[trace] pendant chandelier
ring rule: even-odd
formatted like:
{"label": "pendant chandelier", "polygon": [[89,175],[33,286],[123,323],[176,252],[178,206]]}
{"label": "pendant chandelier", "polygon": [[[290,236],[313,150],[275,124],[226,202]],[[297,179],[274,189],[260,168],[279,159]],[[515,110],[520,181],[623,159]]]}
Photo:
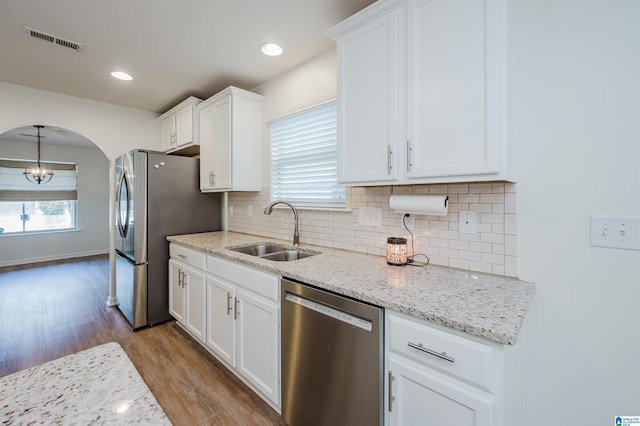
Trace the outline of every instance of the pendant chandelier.
{"label": "pendant chandelier", "polygon": [[37,163],[34,163],[28,166],[23,173],[28,181],[37,184],[44,184],[50,181],[54,175],[51,168],[47,166],[40,163],[41,156],[40,151],[41,142],[40,129],[45,127],[41,125],[33,125],[38,129],[38,133],[37,138],[38,138],[37,147]]}

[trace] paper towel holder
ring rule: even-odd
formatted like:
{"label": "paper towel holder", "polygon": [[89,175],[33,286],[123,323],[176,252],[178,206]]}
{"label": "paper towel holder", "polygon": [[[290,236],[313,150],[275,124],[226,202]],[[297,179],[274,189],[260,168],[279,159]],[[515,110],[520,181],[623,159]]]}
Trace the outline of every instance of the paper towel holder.
{"label": "paper towel holder", "polygon": [[391,194],[389,197],[389,207],[397,213],[403,213],[427,215],[440,216],[446,216],[448,213],[448,205],[449,195],[433,195],[411,194]]}

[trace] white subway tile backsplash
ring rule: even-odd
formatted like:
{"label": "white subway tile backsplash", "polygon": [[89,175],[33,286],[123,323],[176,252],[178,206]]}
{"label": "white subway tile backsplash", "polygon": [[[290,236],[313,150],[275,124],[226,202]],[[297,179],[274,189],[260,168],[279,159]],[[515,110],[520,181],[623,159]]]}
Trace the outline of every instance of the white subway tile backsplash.
{"label": "white subway tile backsplash", "polygon": [[[516,184],[495,182],[491,183],[469,183],[403,186],[393,186],[393,192],[397,194],[436,194],[449,196],[449,208],[445,217],[419,215],[415,216],[414,243],[416,254],[428,255],[432,264],[508,276],[517,276],[516,201]],[[386,249],[386,238],[390,236],[412,237],[402,225],[402,216],[389,208],[388,201],[391,190],[390,186],[379,187],[356,187],[347,189],[350,211],[335,211],[299,210],[301,243],[331,247],[383,256]],[[234,214],[228,216],[228,230],[290,240],[293,234],[293,215],[289,209],[277,209],[269,216],[262,215],[262,209],[270,200],[269,188],[263,188],[261,192],[229,193],[229,205],[234,205]],[[382,209],[382,226],[362,226],[358,224],[360,207],[376,207]],[[459,234],[458,211],[477,211],[477,234]],[[246,213],[248,204],[253,204],[253,216],[248,217]],[[408,252],[412,253],[410,240]]]}
{"label": "white subway tile backsplash", "polygon": [[492,185],[490,184],[470,184],[469,187],[469,193],[479,193],[477,194],[484,193],[491,193],[492,191]]}
{"label": "white subway tile backsplash", "polygon": [[469,262],[469,269],[473,271],[475,271],[487,273],[492,273],[492,265],[490,264],[478,262]]}
{"label": "white subway tile backsplash", "polygon": [[497,194],[493,193],[491,194],[480,194],[480,203],[484,204],[488,204],[497,203],[504,204],[504,194]]}

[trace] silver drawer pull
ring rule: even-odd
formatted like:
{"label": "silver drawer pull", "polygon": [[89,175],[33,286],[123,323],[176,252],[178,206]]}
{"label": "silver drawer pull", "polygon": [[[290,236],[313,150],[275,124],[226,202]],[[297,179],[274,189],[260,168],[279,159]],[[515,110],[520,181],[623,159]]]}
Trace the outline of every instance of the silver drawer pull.
{"label": "silver drawer pull", "polygon": [[187,259],[187,256],[183,254],[177,254],[177,256],[183,259]]}
{"label": "silver drawer pull", "polygon": [[424,352],[442,359],[452,363],[454,362],[454,358],[446,355],[446,352],[439,353],[424,347],[423,347],[422,343],[414,344],[416,343],[409,342],[406,344],[410,347]]}

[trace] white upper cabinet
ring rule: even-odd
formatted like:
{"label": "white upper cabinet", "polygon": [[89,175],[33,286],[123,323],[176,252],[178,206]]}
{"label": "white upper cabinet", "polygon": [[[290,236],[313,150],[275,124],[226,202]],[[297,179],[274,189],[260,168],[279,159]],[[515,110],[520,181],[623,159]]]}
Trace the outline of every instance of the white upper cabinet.
{"label": "white upper cabinet", "polygon": [[349,185],[408,184],[498,180],[513,180],[513,151],[508,133],[508,63],[509,6],[507,0],[380,0],[327,32],[338,44],[339,182]]}
{"label": "white upper cabinet", "polygon": [[338,58],[339,85],[338,130],[339,139],[338,160],[338,181],[343,182],[378,182],[395,181],[398,177],[397,169],[398,121],[398,85],[400,34],[400,12],[396,9],[375,18],[365,26],[358,27],[339,39]]}
{"label": "white upper cabinet", "polygon": [[262,123],[261,102],[262,96],[233,87],[229,87],[198,105],[197,109],[200,147],[200,189],[204,192],[235,191],[259,191],[261,183],[261,167]]}
{"label": "white upper cabinet", "polygon": [[195,112],[196,105],[202,100],[194,97],[190,97],[163,114],[158,118],[161,123],[162,150],[169,153],[188,151],[193,154],[198,154],[198,143],[196,130],[197,124],[197,118]]}

